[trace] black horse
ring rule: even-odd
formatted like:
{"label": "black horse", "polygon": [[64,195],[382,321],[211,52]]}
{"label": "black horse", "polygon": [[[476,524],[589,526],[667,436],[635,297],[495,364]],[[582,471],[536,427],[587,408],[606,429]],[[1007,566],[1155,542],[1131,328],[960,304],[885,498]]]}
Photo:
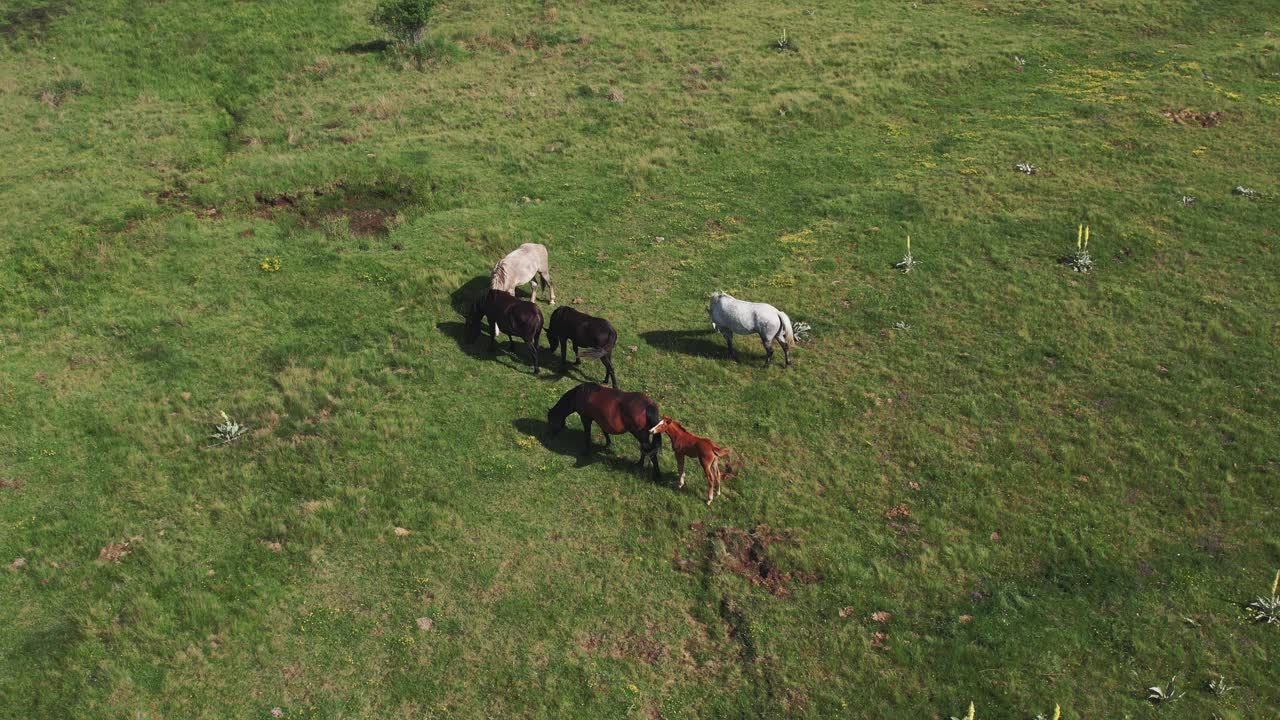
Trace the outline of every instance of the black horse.
{"label": "black horse", "polygon": [[612,353],[617,341],[617,332],[607,320],[591,316],[563,305],[552,313],[546,336],[553,354],[558,347],[561,354],[561,368],[567,364],[567,344],[572,343],[575,353],[575,365],[580,364],[582,357],[600,359],[606,370],[606,376],[602,382],[611,382],[614,389],[618,388],[617,376],[612,363]]}
{"label": "black horse", "polygon": [[466,318],[466,342],[476,342],[482,331],[481,319],[487,318],[491,333],[491,349],[496,348],[496,337],[501,332],[508,334],[508,348],[514,352],[514,338],[518,336],[523,339],[531,354],[534,374],[539,373],[539,340],[543,327],[543,317],[541,311],[535,303],[517,299],[508,292],[490,289],[471,309]]}
{"label": "black horse", "polygon": [[566,418],[573,413],[578,413],[583,424],[585,442],[583,454],[591,452],[591,428],[593,421],[599,424],[605,436],[605,447],[611,446],[610,435],[629,432],[639,441],[641,454],[639,461],[642,469],[646,458],[651,457],[653,462],[653,476],[655,480],[659,477],[658,456],[662,446],[661,437],[649,431],[660,423],[660,415],[656,404],[644,393],[623,392],[594,383],[582,383],[564,394],[548,412],[548,424],[553,435],[564,429]]}

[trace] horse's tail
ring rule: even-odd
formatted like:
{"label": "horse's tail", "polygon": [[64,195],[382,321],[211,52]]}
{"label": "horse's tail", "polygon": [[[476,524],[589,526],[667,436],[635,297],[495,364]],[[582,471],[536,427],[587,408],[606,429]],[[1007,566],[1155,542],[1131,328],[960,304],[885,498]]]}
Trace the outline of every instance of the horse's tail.
{"label": "horse's tail", "polygon": [[795,345],[795,338],[791,321],[786,313],[779,311],[779,316],[782,326],[782,339],[791,345]]}
{"label": "horse's tail", "polygon": [[530,341],[536,349],[539,342],[544,326],[543,314],[539,311],[534,314],[531,325],[531,337]]}
{"label": "horse's tail", "polygon": [[597,359],[611,354],[616,344],[617,338],[617,330],[610,326],[610,332],[609,336],[603,345],[597,348],[589,348],[583,349],[579,352],[579,356],[591,359]]}
{"label": "horse's tail", "polygon": [[[661,420],[657,406],[651,400],[647,405],[645,410],[646,420],[646,431],[650,430],[658,425]],[[661,435],[651,435],[650,438],[652,445],[659,449],[661,448]]]}
{"label": "horse's tail", "polygon": [[736,474],[735,463],[731,463],[729,459],[732,455],[735,461],[737,460],[737,453],[727,446],[722,448],[716,448],[714,451],[716,458],[723,461],[724,475],[731,477]]}

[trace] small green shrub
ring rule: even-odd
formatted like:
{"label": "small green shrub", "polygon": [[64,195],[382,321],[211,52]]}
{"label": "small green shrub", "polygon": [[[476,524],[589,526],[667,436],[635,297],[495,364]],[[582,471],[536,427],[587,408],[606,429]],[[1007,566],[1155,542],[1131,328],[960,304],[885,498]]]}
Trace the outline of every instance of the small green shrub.
{"label": "small green shrub", "polygon": [[372,22],[385,30],[398,42],[405,45],[415,45],[422,41],[431,13],[439,0],[379,0],[371,17]]}
{"label": "small green shrub", "polygon": [[453,41],[444,38],[434,37],[426,37],[415,43],[402,45],[401,52],[420,69],[430,63],[445,63],[458,60],[466,56],[466,51]]}
{"label": "small green shrub", "polygon": [[59,79],[39,88],[35,98],[51,108],[55,108],[61,106],[68,100],[79,95],[83,94],[87,91],[82,81],[77,79]]}

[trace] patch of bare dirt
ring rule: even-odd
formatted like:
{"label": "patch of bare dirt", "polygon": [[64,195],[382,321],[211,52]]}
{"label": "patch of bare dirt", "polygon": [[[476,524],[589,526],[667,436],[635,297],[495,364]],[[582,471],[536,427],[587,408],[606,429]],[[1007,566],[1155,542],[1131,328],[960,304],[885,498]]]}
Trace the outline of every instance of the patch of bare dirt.
{"label": "patch of bare dirt", "polygon": [[21,37],[34,38],[45,34],[53,20],[67,12],[70,3],[62,2],[53,2],[27,7],[19,7],[0,11],[0,37],[12,39]]}
{"label": "patch of bare dirt", "polygon": [[22,480],[6,478],[0,478],[0,490],[5,490],[16,491],[21,490],[24,484]]}
{"label": "patch of bare dirt", "polygon": [[693,557],[700,554],[712,573],[727,572],[737,575],[777,596],[787,596],[790,592],[788,585],[794,582],[810,583],[819,579],[816,574],[799,570],[783,571],[769,553],[769,547],[774,544],[793,541],[792,533],[785,530],[775,530],[762,523],[750,531],[727,526],[711,529],[705,529],[701,522],[690,525],[693,535],[686,549],[688,556],[683,556],[677,551],[676,568],[684,572],[693,572],[699,569],[699,561]]}
{"label": "patch of bare dirt", "polygon": [[1225,117],[1222,111],[1199,112],[1186,108],[1179,110],[1165,110],[1161,114],[1177,124],[1191,126],[1198,125],[1203,128],[1209,128],[1221,126]]}
{"label": "patch of bare dirt", "polygon": [[663,656],[665,650],[664,646],[651,635],[651,630],[647,628],[644,633],[629,631],[615,650],[625,657],[639,660],[650,665],[657,664]]}
{"label": "patch of bare dirt", "polygon": [[386,234],[395,223],[401,208],[411,202],[413,195],[412,189],[404,184],[382,183],[370,187],[354,188],[339,183],[331,189],[323,188],[269,195],[259,191],[254,193],[255,215],[268,221],[289,215],[295,216],[305,226],[313,228],[324,227],[335,221],[344,220],[351,235],[359,237]]}
{"label": "patch of bare dirt", "polygon": [[101,548],[98,560],[101,562],[108,562],[119,565],[123,558],[130,554],[131,550],[131,543],[127,541],[122,543],[111,543]]}

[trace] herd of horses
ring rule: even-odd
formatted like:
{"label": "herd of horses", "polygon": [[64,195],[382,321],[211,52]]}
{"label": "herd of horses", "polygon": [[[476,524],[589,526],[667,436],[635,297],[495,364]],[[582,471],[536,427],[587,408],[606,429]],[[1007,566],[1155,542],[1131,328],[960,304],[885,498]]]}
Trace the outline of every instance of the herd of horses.
{"label": "herd of horses", "polygon": [[[611,322],[562,306],[554,311],[545,329],[552,354],[559,348],[561,368],[567,366],[567,346],[573,344],[576,366],[582,358],[599,359],[605,368],[604,384],[585,382],[566,392],[547,413],[547,422],[552,435],[564,429],[568,415],[578,413],[584,429],[584,454],[592,451],[591,427],[599,424],[609,448],[612,435],[631,433],[640,444],[640,468],[651,459],[653,478],[659,479],[658,456],[662,446],[661,435],[667,435],[676,458],[680,488],[685,487],[685,458],[696,457],[702,466],[708,484],[707,505],[720,495],[723,474],[719,462],[732,452],[690,432],[672,418],[660,415],[656,403],[644,393],[620,391],[612,357],[618,335]],[[499,334],[507,334],[509,350],[516,350],[516,338],[522,339],[531,356],[534,375],[540,371],[540,340],[545,321],[536,300],[539,289],[547,291],[550,304],[555,305],[555,292],[551,281],[547,248],[541,244],[526,243],[499,260],[491,272],[489,289],[466,313],[465,341],[473,344],[488,325],[491,349],[496,348]],[[713,328],[724,336],[731,358],[741,362],[733,345],[734,334],[755,334],[761,339],[766,355],[765,366],[771,364],[775,342],[782,347],[785,367],[790,365],[790,347],[796,342],[789,316],[769,304],[743,301],[721,292],[715,292],[707,309]],[[517,287],[528,282],[532,293],[528,301],[514,295]]]}

